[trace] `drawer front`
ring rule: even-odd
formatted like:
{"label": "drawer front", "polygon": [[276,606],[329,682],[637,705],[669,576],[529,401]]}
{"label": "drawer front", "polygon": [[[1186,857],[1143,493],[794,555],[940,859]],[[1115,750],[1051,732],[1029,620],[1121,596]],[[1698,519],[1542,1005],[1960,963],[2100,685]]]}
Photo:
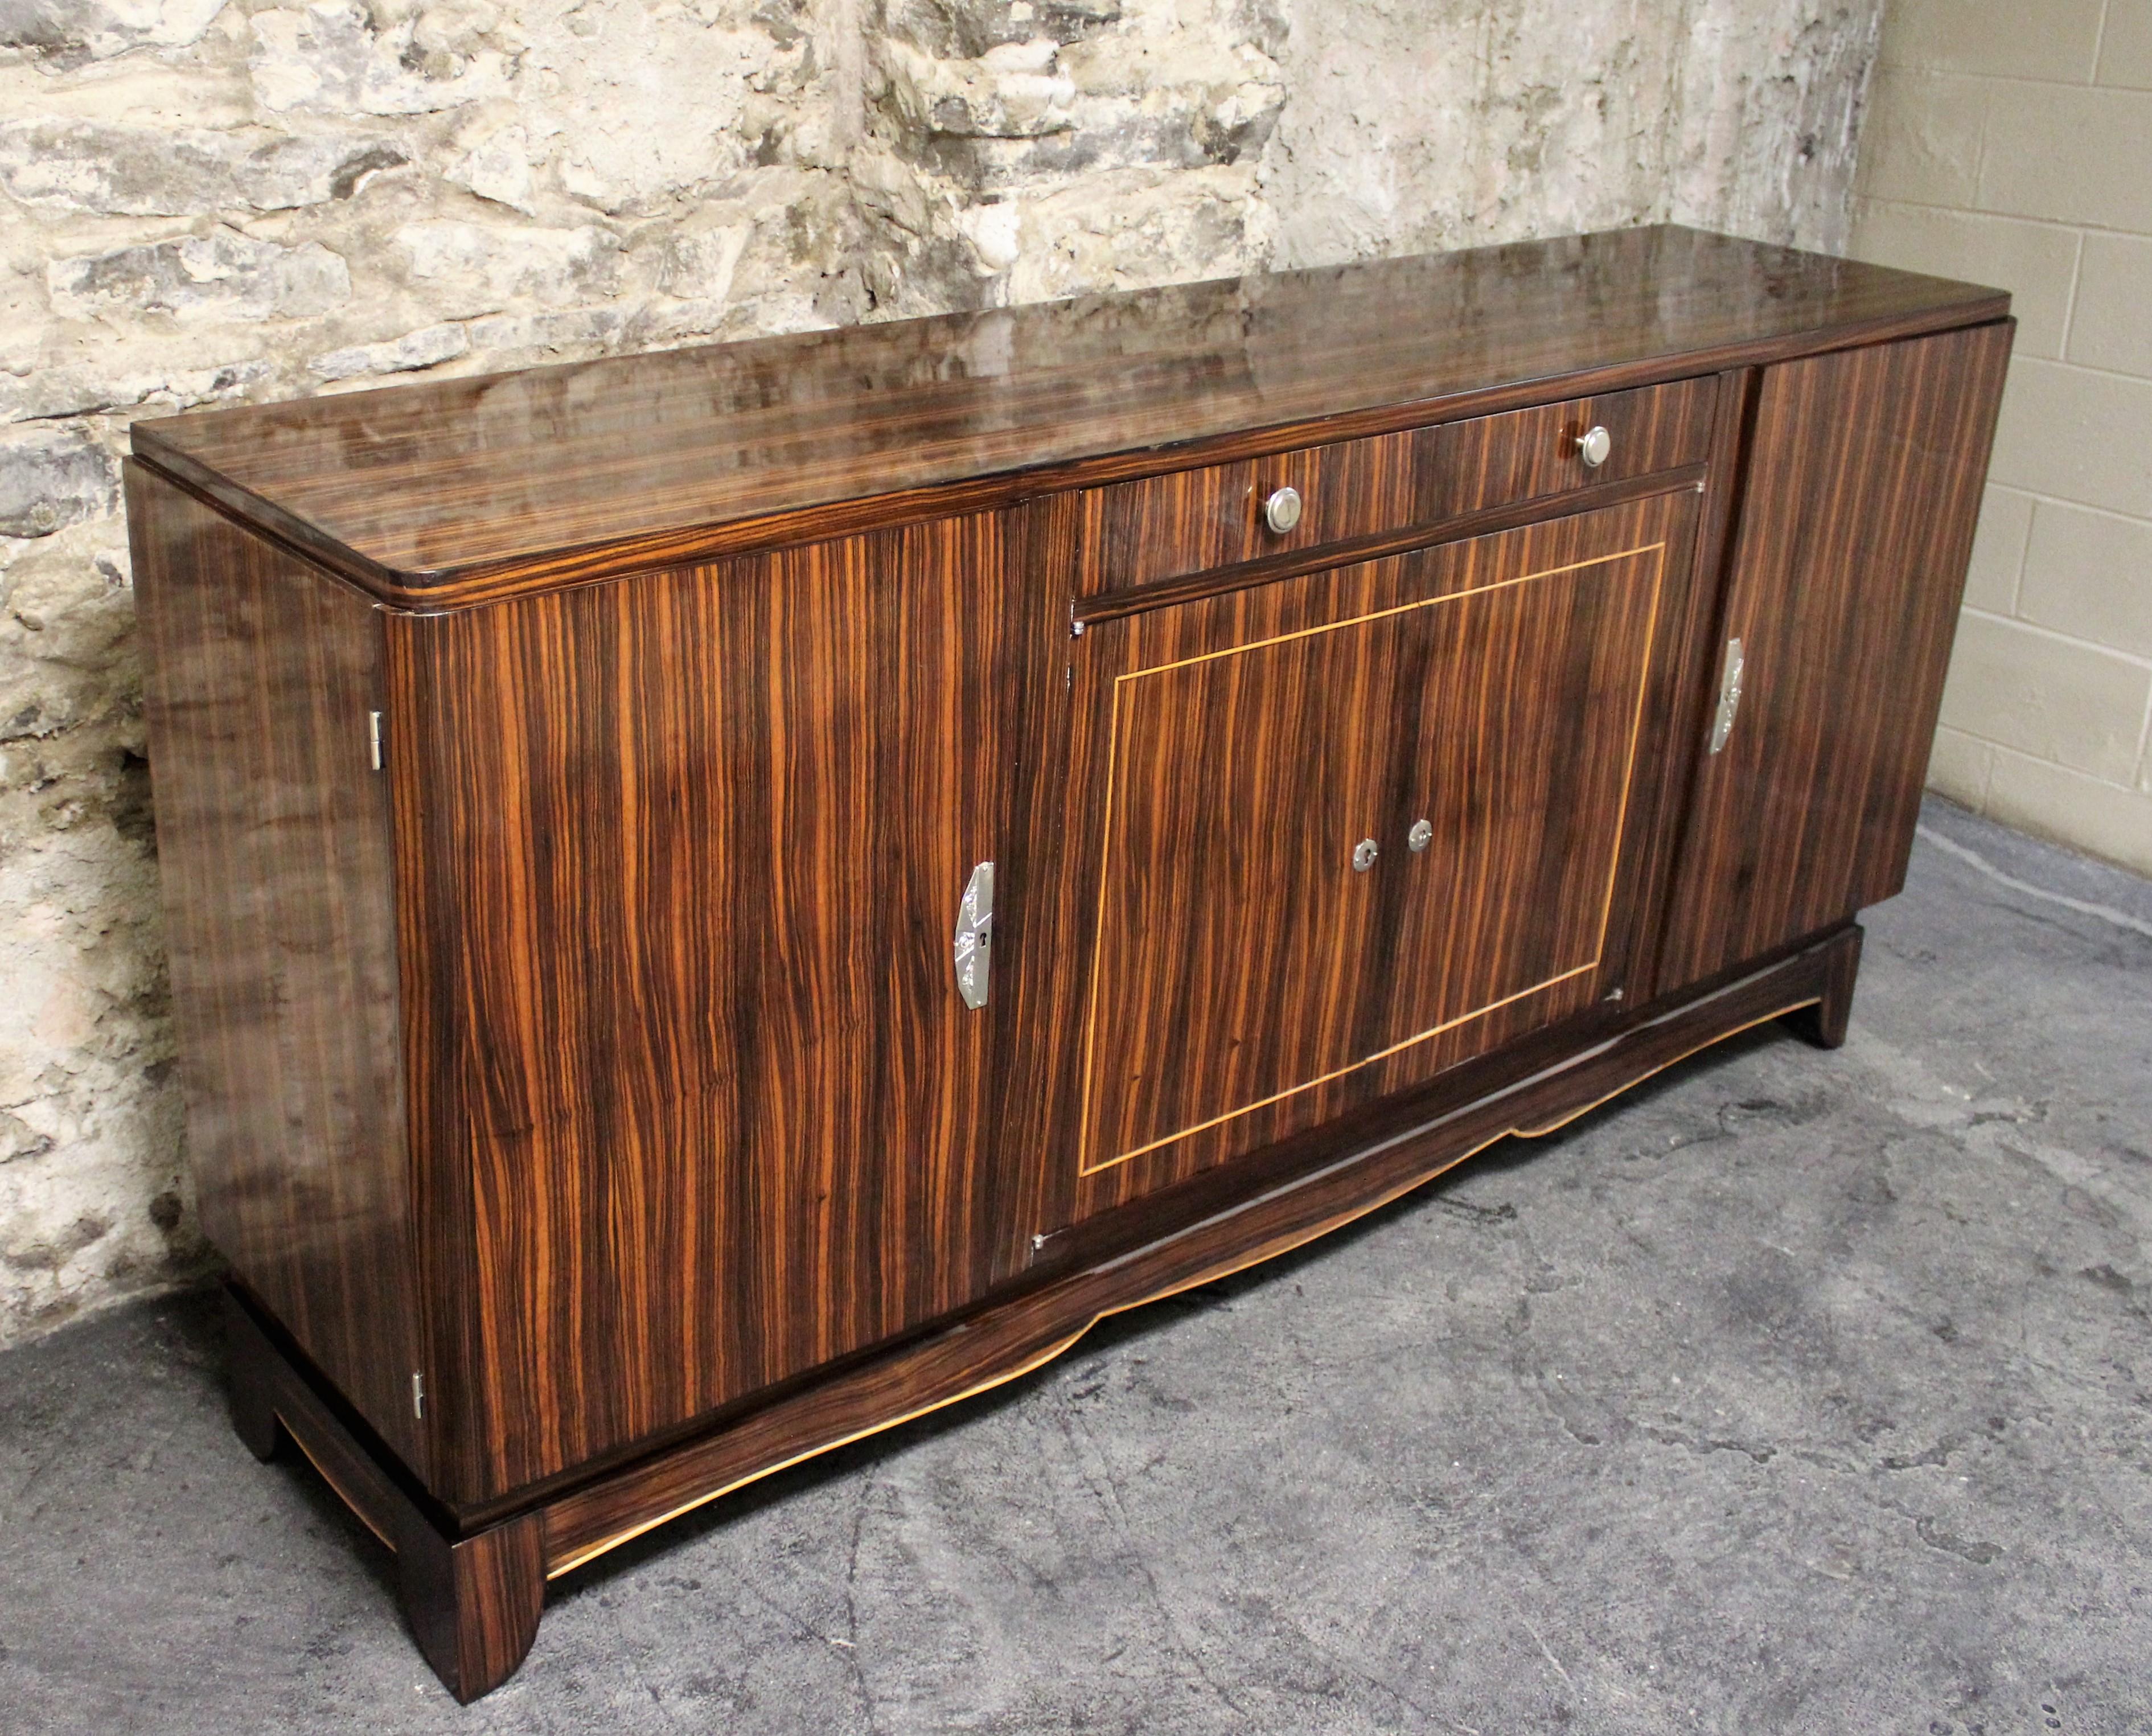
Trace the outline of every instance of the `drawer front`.
{"label": "drawer front", "polygon": [[[1715,382],[1695,379],[1582,398],[1449,424],[1183,471],[1086,491],[1077,502],[1078,596],[1115,592],[1244,561],[1439,522],[1468,514],[1703,462],[1707,453]],[[1289,530],[1274,531],[1266,521],[1266,504],[1275,491],[1289,485],[1301,495],[1302,517]],[[1602,426],[1611,438],[1606,459],[1596,468],[1584,463],[1578,437]]]}

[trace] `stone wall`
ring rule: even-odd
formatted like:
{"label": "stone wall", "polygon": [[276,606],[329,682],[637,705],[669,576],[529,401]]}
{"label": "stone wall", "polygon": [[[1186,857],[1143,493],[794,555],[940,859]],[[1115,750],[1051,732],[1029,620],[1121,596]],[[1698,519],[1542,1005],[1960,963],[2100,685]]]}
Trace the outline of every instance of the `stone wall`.
{"label": "stone wall", "polygon": [[116,464],[129,419],[196,405],[351,388],[420,371],[468,372],[621,350],[1674,217],[1767,237],[1838,246],[1880,0],[0,0],[0,1342],[207,1266],[190,1216],[156,904],[155,837]]}

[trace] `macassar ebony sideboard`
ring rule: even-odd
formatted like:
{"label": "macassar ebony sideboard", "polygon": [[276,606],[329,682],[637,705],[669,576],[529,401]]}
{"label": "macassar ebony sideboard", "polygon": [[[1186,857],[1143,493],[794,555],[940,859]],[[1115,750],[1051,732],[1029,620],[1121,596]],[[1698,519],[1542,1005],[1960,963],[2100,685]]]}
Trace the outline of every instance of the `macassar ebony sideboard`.
{"label": "macassar ebony sideboard", "polygon": [[1901,886],[2012,335],[1998,292],[1664,226],[741,343],[138,423],[127,479],[172,977],[201,1221],[231,1262],[233,1415],[258,1454],[295,1443],[388,1547],[424,1654],[461,1699],[501,1681],[531,1645],[549,1578],[759,1475],[1034,1368],[1107,1315],[1270,1256],[1369,1211],[1500,1138],[1543,1134],[1703,1045],[1776,1017],[1827,1046],[1844,1036],[1866,906]]}

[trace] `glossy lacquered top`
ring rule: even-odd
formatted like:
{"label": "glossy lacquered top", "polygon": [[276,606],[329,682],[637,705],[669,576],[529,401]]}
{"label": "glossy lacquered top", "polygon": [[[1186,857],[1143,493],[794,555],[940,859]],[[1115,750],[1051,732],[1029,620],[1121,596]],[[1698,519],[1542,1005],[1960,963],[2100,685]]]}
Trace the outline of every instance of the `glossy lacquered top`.
{"label": "glossy lacquered top", "polygon": [[1351,434],[2002,317],[2008,298],[1989,289],[1676,227],[1661,226],[799,334],[180,416],[134,425],[135,453],[397,603],[460,602],[631,565],[867,521],[830,509],[898,494],[908,508],[973,505],[1019,491]]}

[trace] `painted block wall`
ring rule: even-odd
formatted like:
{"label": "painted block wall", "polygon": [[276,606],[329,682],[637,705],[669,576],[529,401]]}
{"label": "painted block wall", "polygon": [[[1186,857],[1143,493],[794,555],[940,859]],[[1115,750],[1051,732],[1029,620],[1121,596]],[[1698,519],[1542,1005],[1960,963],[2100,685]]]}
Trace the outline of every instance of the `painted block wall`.
{"label": "painted block wall", "polygon": [[2012,290],[2020,324],[1974,561],[1929,777],[1931,786],[1978,812],[2152,874],[2152,0],[1890,0],[1859,169],[1852,253],[1864,258],[1997,284]]}

